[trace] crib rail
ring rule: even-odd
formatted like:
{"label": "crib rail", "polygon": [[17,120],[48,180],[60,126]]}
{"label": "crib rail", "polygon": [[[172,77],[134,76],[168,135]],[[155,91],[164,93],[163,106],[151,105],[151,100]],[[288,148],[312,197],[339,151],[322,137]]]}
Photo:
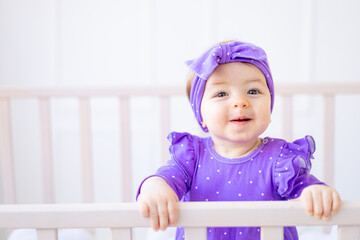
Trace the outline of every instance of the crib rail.
{"label": "crib rail", "polygon": [[[320,225],[325,226],[338,225],[338,240],[359,240],[360,212],[360,201],[344,201],[341,210],[328,221],[321,221],[307,215],[300,202],[273,202],[201,202],[179,203],[179,217],[177,225],[185,227],[186,240],[206,240],[206,227],[261,226],[261,240],[278,240],[283,238],[283,226],[299,226]],[[120,203],[118,204],[84,204],[66,205],[56,204],[34,205],[0,205],[0,228],[10,229],[27,228],[36,228],[38,233],[38,240],[57,240],[57,229],[62,228],[110,228],[113,240],[131,240],[132,228],[149,226],[149,221],[140,216],[137,209],[136,203]]]}

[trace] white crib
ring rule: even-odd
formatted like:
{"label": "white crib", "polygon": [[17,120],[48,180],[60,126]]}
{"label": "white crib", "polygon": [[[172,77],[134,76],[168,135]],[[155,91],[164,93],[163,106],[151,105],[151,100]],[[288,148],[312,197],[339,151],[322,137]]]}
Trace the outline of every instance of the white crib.
{"label": "white crib", "polygon": [[[130,186],[132,166],[131,138],[130,127],[130,99],[139,96],[148,96],[159,98],[160,120],[160,135],[165,137],[170,130],[170,120],[171,98],[175,96],[184,97],[184,87],[162,87],[85,88],[34,88],[0,87],[0,153],[2,177],[3,203],[0,207],[0,229],[36,228],[38,233],[38,239],[57,239],[57,229],[68,228],[111,228],[112,239],[131,239],[131,229],[137,227],[147,227],[150,223],[138,215],[136,208],[136,203],[129,203],[133,198],[133,190]],[[250,202],[180,203],[180,218],[177,226],[186,226],[186,239],[206,239],[206,226],[261,226],[261,233],[262,239],[281,239],[282,233],[282,226],[303,225],[324,225],[329,226],[338,225],[338,239],[359,239],[360,213],[360,201],[344,201],[341,211],[328,222],[319,221],[306,215],[299,202]],[[120,119],[119,123],[121,148],[121,176],[123,185],[121,189],[122,203],[114,204],[106,204],[94,203],[93,173],[91,131],[90,100],[95,97],[118,97]],[[82,177],[82,204],[56,204],[54,186],[53,151],[51,125],[51,99],[69,97],[78,99],[80,126]],[[18,204],[16,193],[15,172],[13,156],[11,116],[11,101],[18,98],[27,99],[36,99],[38,103],[41,138],[41,153],[43,193],[43,204]],[[293,113],[293,97],[298,94],[315,95],[321,97],[323,105],[323,140],[323,148],[327,150],[323,152],[322,162],[323,180],[330,185],[334,185],[335,101],[336,95],[360,95],[360,83],[312,83],[310,84],[277,84],[276,93],[282,100],[282,137],[292,139],[294,118]],[[161,141],[161,157],[157,165],[164,162],[167,158],[167,143],[164,137]]]}

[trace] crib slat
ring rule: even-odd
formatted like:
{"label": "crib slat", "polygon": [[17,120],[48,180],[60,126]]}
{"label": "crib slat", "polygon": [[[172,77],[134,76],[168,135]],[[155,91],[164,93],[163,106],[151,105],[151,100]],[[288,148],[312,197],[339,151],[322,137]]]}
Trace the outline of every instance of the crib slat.
{"label": "crib slat", "polygon": [[335,138],[335,99],[334,95],[323,95],[323,123],[324,121],[323,130],[323,138],[324,144],[323,149],[327,149],[323,153],[323,160],[322,165],[324,182],[331,186],[335,185],[334,184],[334,156],[335,142],[334,144]]}
{"label": "crib slat", "polygon": [[111,240],[131,240],[132,238],[132,232],[131,228],[112,228],[111,231]]}
{"label": "crib slat", "polygon": [[283,138],[289,141],[291,141],[293,137],[293,99],[291,95],[282,95],[282,130],[281,128]]}
{"label": "crib slat", "polygon": [[3,188],[4,198],[4,203],[8,204],[12,204],[16,203],[15,181],[14,170],[13,153],[12,140],[10,108],[10,102],[8,98],[0,98],[0,152],[2,161],[1,162]]}
{"label": "crib slat", "polygon": [[185,240],[206,240],[207,238],[207,228],[202,227],[197,228],[193,227],[186,227],[185,230]]}
{"label": "crib slat", "polygon": [[94,201],[93,179],[92,158],[91,130],[90,109],[90,103],[89,98],[85,97],[80,97],[79,100],[80,127],[81,151],[82,175],[83,202],[90,203]]}
{"label": "crib slat", "polygon": [[279,240],[283,239],[283,227],[261,227],[261,240]]}
{"label": "crib slat", "polygon": [[338,240],[347,240],[349,239],[360,240],[360,227],[358,226],[338,226]]}
{"label": "crib slat", "polygon": [[36,229],[37,231],[37,240],[58,240],[58,230],[56,229]]}
{"label": "crib slat", "polygon": [[127,202],[131,201],[131,188],[132,184],[131,171],[131,135],[130,112],[130,105],[129,98],[124,97],[119,99],[120,107],[120,117],[122,121],[120,121],[120,129],[121,157],[122,164],[121,167],[121,172],[122,194],[122,201]]}
{"label": "crib slat", "polygon": [[44,203],[55,203],[54,182],[53,159],[52,145],[51,128],[50,105],[49,98],[41,97],[39,100],[39,111],[40,129],[41,147],[42,159],[42,163],[43,193]]}
{"label": "crib slat", "polygon": [[160,99],[161,110],[160,119],[160,124],[161,148],[161,159],[159,159],[158,166],[162,166],[167,161],[169,157],[168,144],[169,143],[166,138],[166,137],[169,133],[170,129],[170,124],[171,120],[170,113],[170,101],[169,97],[163,95]]}

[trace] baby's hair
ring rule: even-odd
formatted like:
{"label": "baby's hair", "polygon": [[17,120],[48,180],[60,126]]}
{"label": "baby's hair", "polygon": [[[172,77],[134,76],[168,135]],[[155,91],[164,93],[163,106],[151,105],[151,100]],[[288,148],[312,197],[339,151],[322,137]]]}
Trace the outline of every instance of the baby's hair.
{"label": "baby's hair", "polygon": [[[187,78],[187,82],[186,91],[188,99],[190,100],[190,96],[191,92],[192,84],[194,77],[195,73],[191,71],[190,71]],[[229,43],[234,41],[236,40],[228,40],[226,41],[219,42],[216,44],[222,44]],[[214,45],[216,45],[215,43]]]}

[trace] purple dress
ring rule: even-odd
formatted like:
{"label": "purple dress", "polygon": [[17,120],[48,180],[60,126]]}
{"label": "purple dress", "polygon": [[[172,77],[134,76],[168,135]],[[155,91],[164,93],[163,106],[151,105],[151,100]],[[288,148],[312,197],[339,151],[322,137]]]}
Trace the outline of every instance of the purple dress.
{"label": "purple dress", "polygon": [[[215,152],[211,137],[202,138],[186,133],[173,132],[168,137],[171,142],[170,150],[171,158],[167,164],[159,169],[155,175],[163,178],[175,192],[181,201],[265,201],[293,199],[299,197],[305,187],[315,184],[324,184],[309,173],[311,168],[310,160],[315,150],[315,141],[310,135],[290,143],[280,139],[264,138],[259,146],[247,156],[233,159],[224,158]],[[222,227],[212,228],[208,227],[207,240],[234,239],[260,239],[260,227]],[[296,227],[284,227],[284,240],[298,239]],[[184,240],[184,228],[177,228],[176,240]]]}

